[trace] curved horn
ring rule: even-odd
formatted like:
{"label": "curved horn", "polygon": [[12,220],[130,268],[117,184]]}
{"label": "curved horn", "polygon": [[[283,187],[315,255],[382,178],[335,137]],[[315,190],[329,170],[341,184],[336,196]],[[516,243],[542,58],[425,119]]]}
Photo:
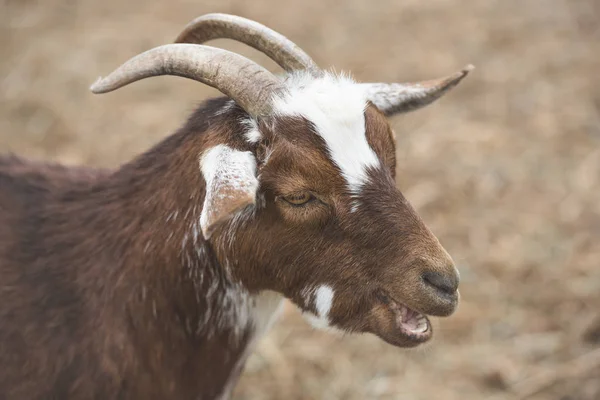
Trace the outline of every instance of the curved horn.
{"label": "curved horn", "polygon": [[294,43],[279,33],[257,22],[242,17],[225,14],[213,13],[199,17],[188,24],[177,38],[175,43],[190,43],[201,44],[213,39],[224,38],[232,39],[246,44],[264,53],[288,72],[299,70],[309,70],[313,76],[321,76],[321,70],[307,54]]}
{"label": "curved horn", "polygon": [[104,93],[112,91],[133,82],[150,77],[164,75],[175,75],[195,80],[204,83],[217,89],[234,100],[251,115],[255,116],[268,115],[271,111],[271,98],[284,89],[279,79],[262,67],[250,60],[240,55],[222,49],[192,44],[171,44],[154,48],[138,55],[127,61],[105,78],[99,78],[90,88],[93,93]]}
{"label": "curved horn", "polygon": [[390,115],[412,111],[428,105],[438,99],[447,92],[458,84],[468,73],[474,69],[474,65],[468,65],[460,71],[443,78],[423,82],[402,84],[394,83],[390,84],[386,83],[369,83],[361,84],[365,89],[368,99],[386,115]]}

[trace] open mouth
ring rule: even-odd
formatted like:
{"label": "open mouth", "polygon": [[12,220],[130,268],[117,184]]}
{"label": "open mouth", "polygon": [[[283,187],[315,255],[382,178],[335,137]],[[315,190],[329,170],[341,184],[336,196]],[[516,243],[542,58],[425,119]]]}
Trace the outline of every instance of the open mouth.
{"label": "open mouth", "polygon": [[431,332],[430,320],[424,315],[402,304],[395,302],[393,299],[389,304],[396,317],[396,323],[399,328],[408,335],[417,337],[427,335]]}
{"label": "open mouth", "polygon": [[430,321],[427,316],[393,299],[386,294],[380,294],[379,297],[382,301],[394,315],[396,332],[397,335],[403,338],[402,342],[408,342],[414,345],[424,342],[430,339],[433,333]]}

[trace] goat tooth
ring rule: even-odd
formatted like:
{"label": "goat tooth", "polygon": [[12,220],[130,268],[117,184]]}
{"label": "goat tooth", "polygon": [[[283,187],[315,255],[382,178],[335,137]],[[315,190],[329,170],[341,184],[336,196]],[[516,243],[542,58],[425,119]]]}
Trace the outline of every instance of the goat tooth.
{"label": "goat tooth", "polygon": [[427,330],[428,326],[427,322],[423,319],[419,319],[417,326],[415,330],[416,332],[421,333],[425,332]]}

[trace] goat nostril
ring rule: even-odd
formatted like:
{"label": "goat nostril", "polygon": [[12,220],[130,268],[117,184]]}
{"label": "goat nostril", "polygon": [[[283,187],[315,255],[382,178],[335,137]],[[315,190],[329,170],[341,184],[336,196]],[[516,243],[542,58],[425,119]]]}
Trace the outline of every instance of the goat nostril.
{"label": "goat nostril", "polygon": [[453,294],[457,291],[459,282],[458,276],[454,274],[450,274],[428,271],[423,274],[422,278],[425,283],[445,293],[449,294]]}

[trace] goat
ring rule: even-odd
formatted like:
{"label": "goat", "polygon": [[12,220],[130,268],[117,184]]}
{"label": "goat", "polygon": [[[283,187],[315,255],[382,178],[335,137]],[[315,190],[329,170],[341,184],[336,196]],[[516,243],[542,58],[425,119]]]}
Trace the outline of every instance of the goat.
{"label": "goat", "polygon": [[[433,337],[429,316],[449,316],[457,308],[459,275],[454,262],[395,185],[395,137],[386,117],[420,108],[434,101],[463,79],[472,67],[444,78],[413,84],[357,83],[348,77],[321,70],[310,57],[287,38],[256,22],[225,14],[209,14],[192,21],[174,43],[158,47],[136,56],[90,87],[94,93],[105,93],[147,77],[172,74],[208,84],[227,96],[206,101],[175,134],[114,171],[32,163],[8,154],[0,159],[0,399],[228,399],[254,345],[274,321],[285,297],[295,304],[316,327],[354,333],[372,333],[396,347],[417,346]],[[239,54],[201,44],[214,38],[232,38],[264,52],[287,72],[280,78]]]}

